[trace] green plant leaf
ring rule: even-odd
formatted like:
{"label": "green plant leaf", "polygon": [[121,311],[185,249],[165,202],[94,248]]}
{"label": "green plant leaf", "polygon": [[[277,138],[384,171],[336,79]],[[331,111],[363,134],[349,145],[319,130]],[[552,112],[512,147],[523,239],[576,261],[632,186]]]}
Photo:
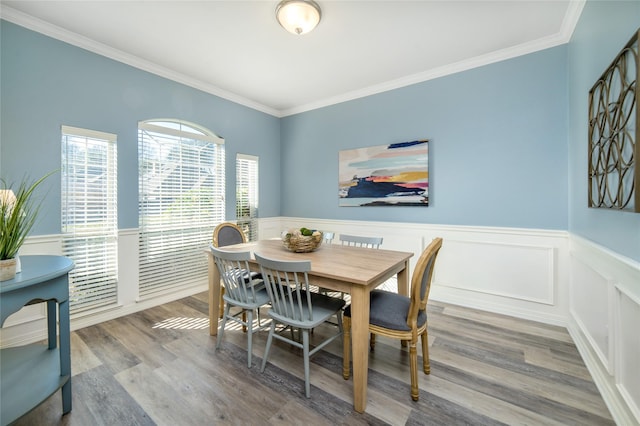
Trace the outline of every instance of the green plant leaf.
{"label": "green plant leaf", "polygon": [[4,179],[0,179],[1,186],[0,189],[13,189],[16,199],[11,203],[6,202],[6,200],[0,199],[0,260],[10,259],[16,256],[25,239],[34,225],[41,206],[41,202],[33,198],[33,194],[36,188],[47,178],[57,171],[52,171],[34,182],[30,182],[25,179],[15,189],[7,185]]}

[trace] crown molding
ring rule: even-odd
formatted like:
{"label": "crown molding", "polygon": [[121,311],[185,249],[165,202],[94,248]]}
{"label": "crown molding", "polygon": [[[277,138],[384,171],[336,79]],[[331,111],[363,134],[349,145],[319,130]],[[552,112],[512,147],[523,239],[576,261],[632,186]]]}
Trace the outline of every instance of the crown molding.
{"label": "crown molding", "polygon": [[553,35],[512,47],[443,66],[419,73],[320,100],[288,109],[278,110],[264,105],[230,92],[121,51],[28,15],[6,6],[0,5],[0,18],[56,39],[117,61],[236,103],[279,118],[297,114],[393,90],[513,58],[560,45],[569,42],[587,0],[570,1],[559,32]]}
{"label": "crown molding", "polygon": [[267,114],[278,117],[281,113],[279,111],[220,88],[187,76],[154,63],[129,54],[73,32],[64,29],[4,5],[0,5],[0,18],[26,28],[91,52],[131,66],[202,91]]}
{"label": "crown molding", "polygon": [[449,75],[539,51],[568,43],[574,31],[585,4],[587,0],[575,0],[570,2],[559,32],[555,34],[515,46],[439,67],[426,71],[339,95],[285,110],[280,111],[282,117],[296,114],[368,96],[385,92]]}
{"label": "crown molding", "polygon": [[565,41],[567,44],[570,40],[576,27],[587,0],[571,0],[568,7],[559,34]]}

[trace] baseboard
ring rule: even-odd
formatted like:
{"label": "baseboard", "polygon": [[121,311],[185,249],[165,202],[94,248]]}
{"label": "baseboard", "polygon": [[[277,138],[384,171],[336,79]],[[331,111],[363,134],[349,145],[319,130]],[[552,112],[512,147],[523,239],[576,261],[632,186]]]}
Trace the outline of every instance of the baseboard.
{"label": "baseboard", "polygon": [[631,411],[627,403],[618,391],[612,376],[608,373],[590,344],[588,339],[581,331],[577,323],[569,320],[568,331],[573,340],[603,399],[617,425],[636,425],[640,424],[640,419],[636,418]]}

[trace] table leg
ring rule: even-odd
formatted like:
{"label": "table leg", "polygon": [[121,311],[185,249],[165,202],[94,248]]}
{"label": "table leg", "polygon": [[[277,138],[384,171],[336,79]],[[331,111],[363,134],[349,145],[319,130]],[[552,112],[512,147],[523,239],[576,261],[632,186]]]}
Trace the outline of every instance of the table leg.
{"label": "table leg", "polygon": [[46,300],[47,310],[47,319],[48,341],[48,349],[55,349],[57,346],[57,304],[56,300]]}
{"label": "table leg", "polygon": [[397,274],[397,281],[398,293],[402,295],[409,296],[409,287],[410,281],[409,277],[410,265],[408,258],[405,262],[405,268]]}
{"label": "table leg", "polygon": [[69,301],[67,300],[59,304],[59,333],[60,347],[59,351],[60,355],[60,372],[61,376],[68,376],[69,378],[67,382],[61,388],[62,398],[63,414],[70,412],[72,408],[71,377],[70,341]]}
{"label": "table leg", "polygon": [[212,253],[209,251],[207,252],[208,262],[209,297],[209,321],[210,323],[209,332],[211,336],[217,335],[218,329],[219,310],[220,290],[220,277],[219,272],[215,264],[214,258]]}
{"label": "table leg", "polygon": [[[397,274],[397,281],[398,293],[405,296],[409,296],[410,278],[409,279],[410,264],[408,258],[405,262],[405,268]],[[409,342],[405,340],[401,340],[401,347],[407,347]]]}
{"label": "table leg", "polygon": [[367,396],[368,358],[369,315],[370,297],[369,289],[359,286],[354,286],[351,295],[351,327],[352,349],[353,383],[354,408],[358,413],[362,413],[366,410]]}

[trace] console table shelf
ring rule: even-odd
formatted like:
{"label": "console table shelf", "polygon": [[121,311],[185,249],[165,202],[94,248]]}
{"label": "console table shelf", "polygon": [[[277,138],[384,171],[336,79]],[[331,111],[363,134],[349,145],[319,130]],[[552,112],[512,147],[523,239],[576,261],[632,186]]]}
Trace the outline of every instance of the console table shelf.
{"label": "console table shelf", "polygon": [[[74,267],[73,261],[67,257],[57,256],[21,256],[22,272],[11,280],[0,282],[0,326],[4,324],[6,318],[26,305],[43,302],[47,304],[48,344],[39,343],[2,349],[0,353],[0,423],[5,425],[13,422],[36,407],[62,387],[63,415],[71,411],[71,376],[68,272]],[[55,326],[58,318],[59,326]]]}

